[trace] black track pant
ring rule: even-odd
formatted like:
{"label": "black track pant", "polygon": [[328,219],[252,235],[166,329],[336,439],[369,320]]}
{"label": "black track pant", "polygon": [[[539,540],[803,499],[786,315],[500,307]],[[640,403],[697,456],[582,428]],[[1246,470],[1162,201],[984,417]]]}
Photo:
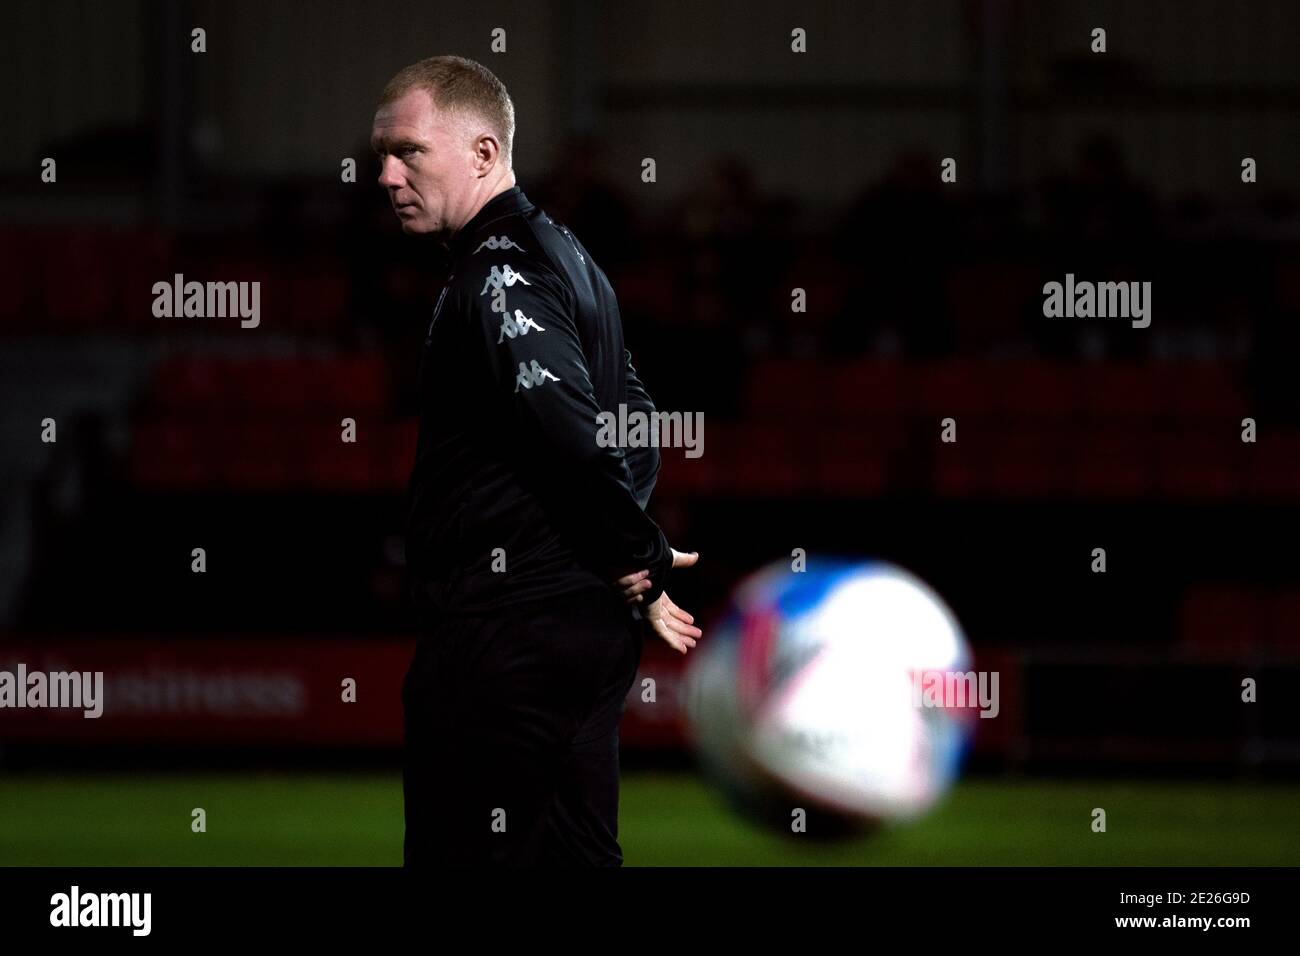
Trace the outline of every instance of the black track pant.
{"label": "black track pant", "polygon": [[587,591],[493,615],[447,620],[421,638],[404,683],[405,744],[405,865],[618,866],[623,862],[617,834],[619,774],[618,724],[641,657],[642,627],[614,591]]}

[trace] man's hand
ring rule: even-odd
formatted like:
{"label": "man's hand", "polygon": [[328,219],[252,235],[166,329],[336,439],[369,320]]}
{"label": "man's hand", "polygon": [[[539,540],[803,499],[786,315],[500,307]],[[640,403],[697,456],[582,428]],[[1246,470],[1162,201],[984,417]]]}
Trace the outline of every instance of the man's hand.
{"label": "man's hand", "polygon": [[[694,617],[676,605],[665,592],[661,592],[659,598],[645,608],[643,615],[655,633],[678,652],[684,654],[696,645],[696,640],[702,636],[702,631],[694,625]],[[651,586],[648,570],[641,570],[618,579],[617,584],[621,589],[627,603],[642,603],[643,592]],[[692,567],[698,560],[698,552],[685,553],[672,549],[672,568]]]}
{"label": "man's hand", "polygon": [[654,632],[672,647],[680,653],[685,654],[689,648],[695,648],[697,639],[702,636],[702,631],[693,625],[694,616],[679,608],[664,591],[658,599],[646,607],[644,615]]}
{"label": "man's hand", "polygon": [[[623,596],[628,603],[642,603],[642,593],[651,587],[648,570],[641,570],[618,579],[616,583],[622,591]],[[672,568],[687,567],[693,566],[698,560],[698,552],[683,553],[672,548]]]}

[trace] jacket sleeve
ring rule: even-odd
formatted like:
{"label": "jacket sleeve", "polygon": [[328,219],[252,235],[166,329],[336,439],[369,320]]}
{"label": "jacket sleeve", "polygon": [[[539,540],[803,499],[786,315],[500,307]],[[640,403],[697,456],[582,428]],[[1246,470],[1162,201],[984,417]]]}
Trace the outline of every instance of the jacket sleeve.
{"label": "jacket sleeve", "polygon": [[473,325],[482,339],[494,385],[531,449],[521,457],[539,485],[554,490],[568,529],[611,583],[617,576],[648,567],[652,586],[643,594],[646,605],[656,599],[666,585],[672,552],[661,529],[643,512],[624,448],[600,441],[600,413],[575,321],[575,302],[571,290],[552,272],[533,260],[504,261],[493,255],[470,267],[461,294]]}
{"label": "jacket sleeve", "polygon": [[[639,506],[645,510],[655,486],[661,463],[660,451],[656,445],[648,444],[629,449],[627,453],[627,459],[633,482],[635,495]],[[626,401],[629,411],[641,411],[651,418],[656,412],[655,405],[632,365],[630,352],[625,349]]]}

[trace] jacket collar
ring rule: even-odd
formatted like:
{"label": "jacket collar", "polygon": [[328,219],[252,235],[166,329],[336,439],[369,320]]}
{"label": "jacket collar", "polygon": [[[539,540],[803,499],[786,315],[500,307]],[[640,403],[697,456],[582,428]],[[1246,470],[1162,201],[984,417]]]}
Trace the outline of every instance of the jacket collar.
{"label": "jacket collar", "polygon": [[458,260],[466,254],[475,235],[493,222],[505,217],[530,210],[533,206],[517,184],[493,197],[453,236],[448,246],[449,255],[453,262]]}

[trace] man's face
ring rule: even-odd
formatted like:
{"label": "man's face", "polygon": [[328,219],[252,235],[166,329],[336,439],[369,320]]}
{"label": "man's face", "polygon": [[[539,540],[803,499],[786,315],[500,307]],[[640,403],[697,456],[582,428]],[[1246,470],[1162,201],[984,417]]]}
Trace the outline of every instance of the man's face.
{"label": "man's face", "polygon": [[427,91],[416,89],[376,111],[370,144],[380,159],[381,169],[378,181],[387,191],[404,232],[411,234],[430,234],[446,239],[464,224],[459,217],[472,195],[475,182],[472,166],[473,153],[467,130],[457,116],[438,110]]}

